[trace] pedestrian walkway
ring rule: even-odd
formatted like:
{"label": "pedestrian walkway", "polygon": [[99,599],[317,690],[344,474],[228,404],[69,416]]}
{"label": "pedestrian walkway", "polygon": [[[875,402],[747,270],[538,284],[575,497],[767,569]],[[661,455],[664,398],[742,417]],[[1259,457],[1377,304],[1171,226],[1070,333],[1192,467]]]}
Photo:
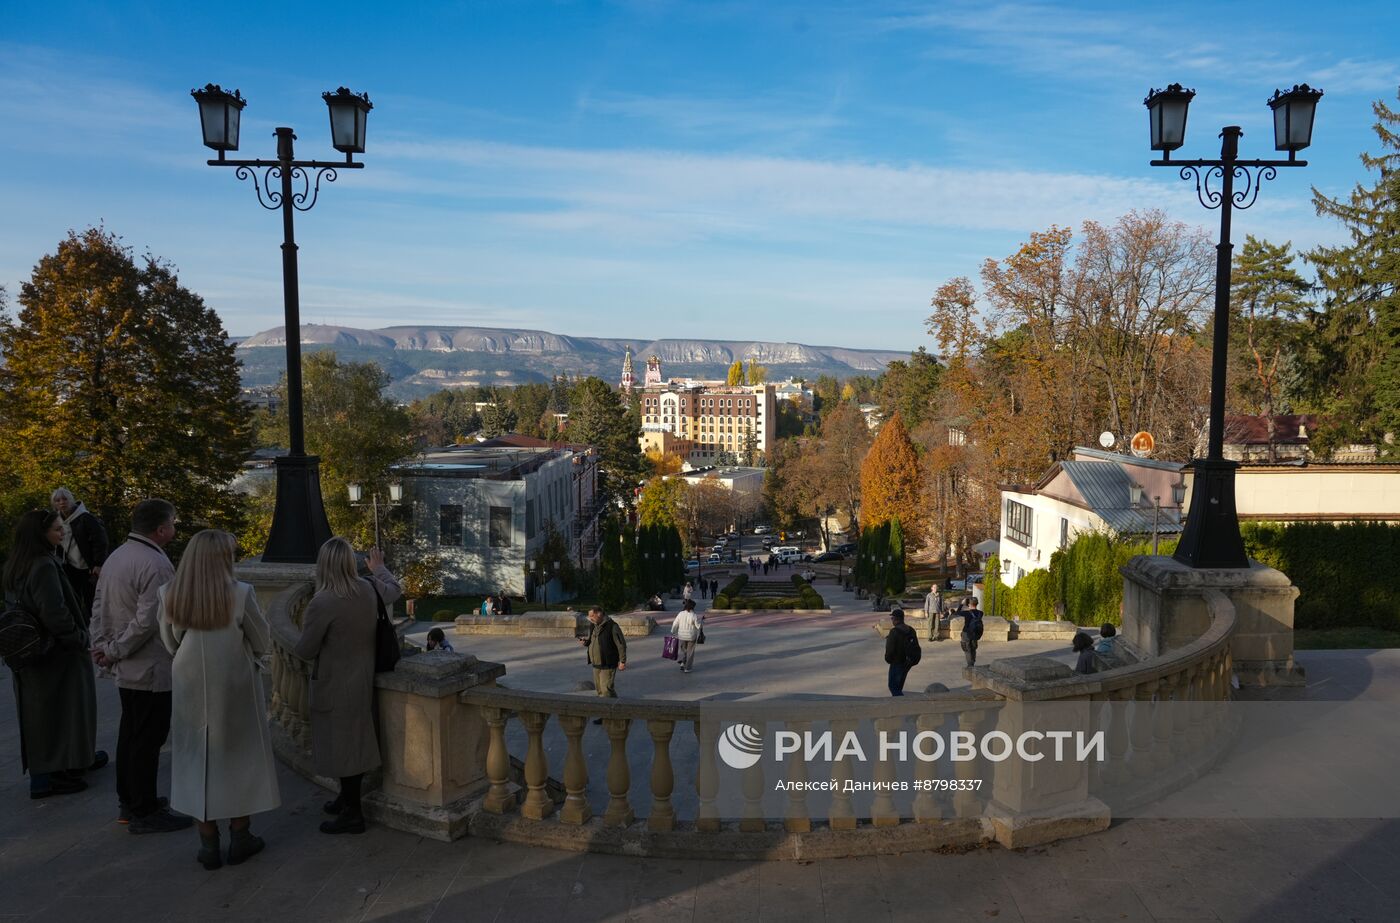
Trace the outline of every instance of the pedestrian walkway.
{"label": "pedestrian walkway", "polygon": [[[254,820],[269,849],[244,865],[207,873],[196,863],[193,832],[135,837],[116,824],[111,769],[94,774],[89,792],[30,802],[20,768],[11,684],[0,684],[0,922],[98,920],[104,923],[175,921],[565,921],[620,920],[981,921],[1307,921],[1400,919],[1400,824],[1394,820],[1129,819],[1101,834],[1016,853],[993,847],[957,855],[923,854],[799,862],[747,862],[660,860],[559,852],[472,839],[443,844],[375,826],[365,836],[327,837],[316,832],[323,792],[283,769],[284,807]],[[1400,651],[1299,653],[1321,701],[1400,701]],[[120,706],[111,685],[99,686],[99,738],[111,748]]]}

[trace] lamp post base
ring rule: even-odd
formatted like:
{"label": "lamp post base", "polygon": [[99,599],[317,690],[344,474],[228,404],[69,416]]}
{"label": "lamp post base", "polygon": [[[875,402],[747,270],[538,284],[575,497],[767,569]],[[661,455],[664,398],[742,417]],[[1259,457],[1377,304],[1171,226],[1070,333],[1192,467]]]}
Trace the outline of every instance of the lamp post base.
{"label": "lamp post base", "polygon": [[275,508],[268,540],[261,560],[268,563],[295,563],[314,564],[321,545],[332,536],[324,508],[319,481],[319,457],[310,455],[279,456],[275,459],[277,479]]}
{"label": "lamp post base", "polygon": [[1220,568],[1249,568],[1249,563],[1240,532],[1235,499],[1235,470],[1238,466],[1237,462],[1221,459],[1195,459],[1190,464],[1194,472],[1191,502],[1186,522],[1174,559],[1195,569]]}

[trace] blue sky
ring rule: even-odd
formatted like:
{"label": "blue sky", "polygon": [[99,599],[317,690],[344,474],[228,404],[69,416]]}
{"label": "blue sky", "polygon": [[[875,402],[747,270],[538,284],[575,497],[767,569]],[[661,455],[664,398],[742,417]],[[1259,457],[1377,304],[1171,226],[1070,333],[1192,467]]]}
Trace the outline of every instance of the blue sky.
{"label": "blue sky", "polygon": [[5,3],[0,11],[0,276],[13,308],[20,282],[69,229],[102,223],[136,249],[166,257],[240,336],[281,323],[280,223],[229,170],[207,168],[191,88],[213,81],[247,96],[240,157],[272,157],[274,126],[295,127],[300,157],[334,158],[321,91],[343,85],[372,95],[365,170],[347,171],[297,223],[304,321],[371,327],[403,323],[534,327],[583,336],[743,338],[902,349],[930,342],[922,326],[931,293],[951,275],[975,275],[984,258],[1008,255],[1031,231],[1157,206],[1190,223],[1213,223],[1175,172],[1148,167],[1144,91],[1176,80],[1196,89],[1184,156],[1215,156],[1220,125],[1243,126],[1242,156],[1273,157],[1266,98],[1277,87],[1305,81],[1325,89],[1308,170],[1282,171],[1235,230],[1306,246],[1342,238],[1341,228],[1312,214],[1309,184],[1338,195],[1367,178],[1356,155],[1373,147],[1371,100],[1394,101],[1400,78],[1400,4],[1376,2],[1335,4],[763,2],[489,2],[403,6],[113,3]]}

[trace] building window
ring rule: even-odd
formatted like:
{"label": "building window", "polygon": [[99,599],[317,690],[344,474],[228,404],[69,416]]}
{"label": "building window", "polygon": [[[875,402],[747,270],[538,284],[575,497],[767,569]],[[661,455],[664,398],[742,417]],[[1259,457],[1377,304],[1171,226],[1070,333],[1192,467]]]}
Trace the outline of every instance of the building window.
{"label": "building window", "polygon": [[1007,499],[1005,513],[1007,537],[1021,545],[1029,547],[1032,543],[1032,511],[1030,507],[1012,500]]}
{"label": "building window", "polygon": [[509,547],[513,544],[512,527],[512,508],[506,507],[490,506],[489,511],[489,518],[488,522],[490,547],[495,548]]}
{"label": "building window", "polygon": [[1060,525],[1059,548],[1063,549],[1067,547],[1069,543],[1068,538],[1069,524],[1067,518],[1061,518]]}
{"label": "building window", "polygon": [[443,547],[460,547],[463,543],[463,509],[461,505],[452,504],[439,506],[439,531],[438,546]]}

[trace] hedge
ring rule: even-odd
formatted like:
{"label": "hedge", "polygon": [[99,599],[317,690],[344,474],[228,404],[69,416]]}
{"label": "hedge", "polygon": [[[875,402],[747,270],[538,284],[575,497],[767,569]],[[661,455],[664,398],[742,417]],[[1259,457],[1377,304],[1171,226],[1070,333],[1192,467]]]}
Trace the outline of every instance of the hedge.
{"label": "hedge", "polygon": [[[1249,557],[1285,573],[1300,592],[1295,605],[1295,629],[1354,627],[1400,630],[1400,569],[1387,562],[1400,561],[1400,527],[1381,522],[1299,523],[1245,522],[1240,527]],[[1067,549],[1053,553],[1049,570],[1031,571],[1010,589],[1000,582],[996,556],[989,561],[984,608],[991,613],[1022,619],[1068,619],[1080,625],[1120,624],[1123,581],[1120,570],[1132,557],[1151,553],[1150,542],[1124,541],[1102,533],[1082,533]],[[1159,542],[1160,555],[1173,555],[1177,542],[1173,540]]]}
{"label": "hedge", "polygon": [[1309,522],[1289,523],[1247,522],[1240,525],[1248,554],[1259,562],[1284,572],[1300,592],[1295,604],[1295,629],[1321,629],[1341,627],[1365,627],[1400,630],[1400,538],[1400,527],[1380,522],[1315,523]]}

